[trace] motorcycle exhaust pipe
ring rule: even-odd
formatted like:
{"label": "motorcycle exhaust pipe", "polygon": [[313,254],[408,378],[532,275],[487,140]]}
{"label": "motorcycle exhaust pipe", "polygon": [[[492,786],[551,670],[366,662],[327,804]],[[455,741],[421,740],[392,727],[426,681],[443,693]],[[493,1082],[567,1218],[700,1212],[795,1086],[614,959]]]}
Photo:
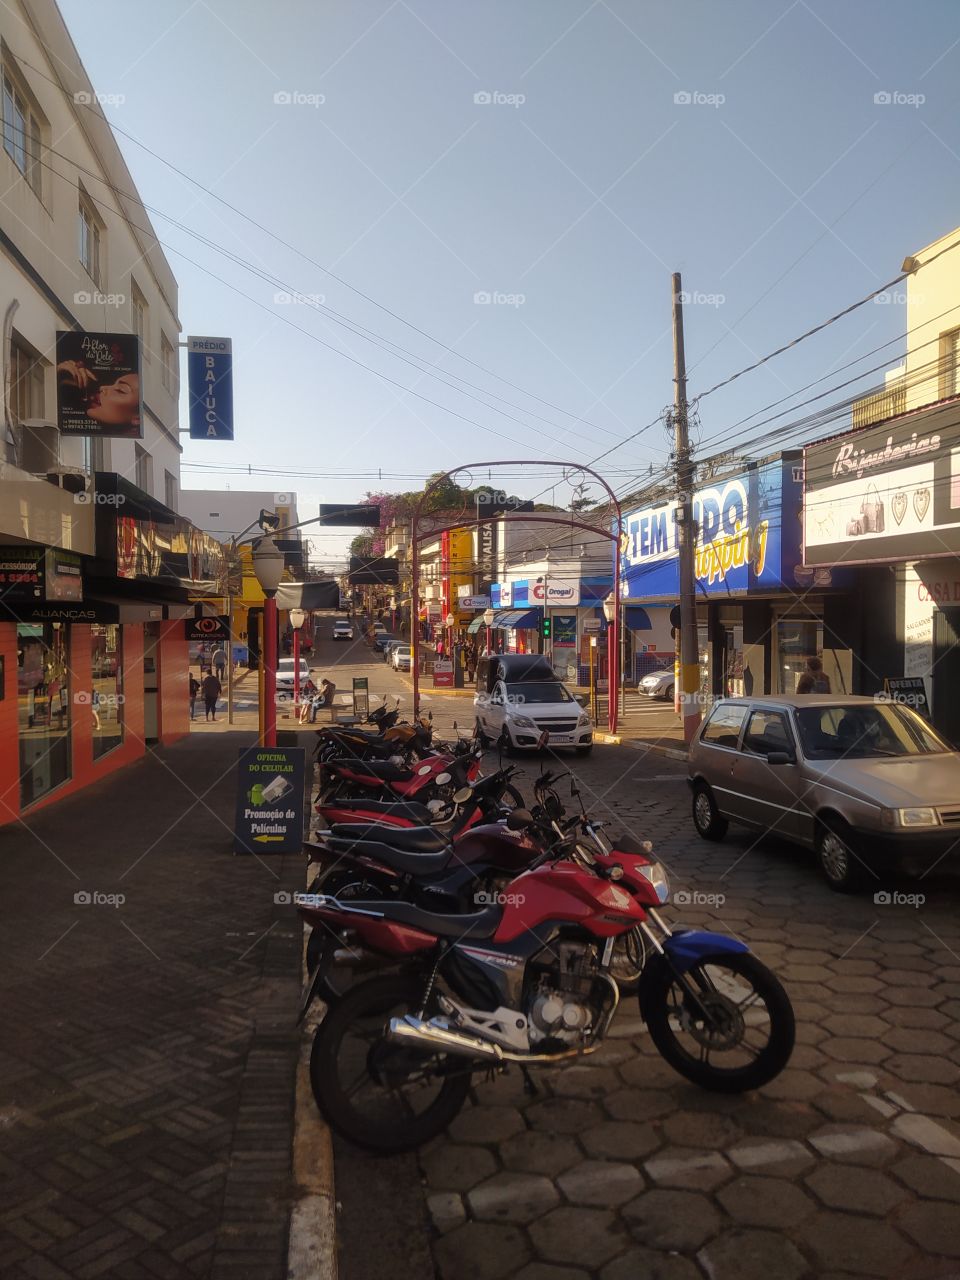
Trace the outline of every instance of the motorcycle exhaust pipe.
{"label": "motorcycle exhaust pipe", "polygon": [[410,1045],[415,1044],[422,1048],[468,1058],[502,1063],[509,1062],[527,1064],[553,1064],[567,1059],[588,1056],[601,1046],[599,1040],[593,1045],[550,1054],[524,1053],[505,1049],[495,1043],[439,1026],[433,1022],[425,1022],[409,1014],[401,1018],[391,1018],[386,1037],[389,1041]]}

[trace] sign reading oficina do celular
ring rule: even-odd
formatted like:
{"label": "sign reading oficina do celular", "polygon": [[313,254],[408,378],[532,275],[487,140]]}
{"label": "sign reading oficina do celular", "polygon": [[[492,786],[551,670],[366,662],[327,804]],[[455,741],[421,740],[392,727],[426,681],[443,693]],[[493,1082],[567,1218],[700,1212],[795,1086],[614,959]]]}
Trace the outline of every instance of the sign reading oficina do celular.
{"label": "sign reading oficina do celular", "polygon": [[239,752],[237,799],[235,825],[235,852],[249,853],[276,852],[283,853],[301,851],[304,828],[304,749],[298,748],[252,747]]}
{"label": "sign reading oficina do celular", "polygon": [[233,441],[234,437],[232,386],[232,343],[230,338],[187,336],[190,439],[223,440]]}

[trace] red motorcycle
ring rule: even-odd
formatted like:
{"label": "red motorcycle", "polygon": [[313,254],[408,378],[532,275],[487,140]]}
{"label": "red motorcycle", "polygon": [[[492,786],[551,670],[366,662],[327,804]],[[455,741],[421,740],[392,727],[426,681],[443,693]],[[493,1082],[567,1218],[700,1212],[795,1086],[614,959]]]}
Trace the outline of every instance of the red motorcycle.
{"label": "red motorcycle", "polygon": [[452,811],[454,793],[479,775],[483,749],[469,741],[459,742],[448,752],[437,753],[407,764],[396,763],[392,760],[377,760],[343,757],[321,760],[318,764],[320,782],[317,809],[342,799],[372,799],[423,803],[435,814]]}
{"label": "red motorcycle", "polygon": [[681,1074],[704,1087],[729,1092],[758,1088],[782,1071],[794,1047],[794,1018],[789,999],[775,976],[736,938],[700,931],[672,931],[658,912],[670,896],[665,871],[643,854],[591,851],[578,830],[558,842],[478,913],[442,916],[410,901],[343,899],[321,893],[296,895],[299,912],[308,924],[353,929],[363,946],[407,967],[401,974],[378,976],[353,988],[329,1010],[316,1032],[310,1061],[314,1097],[332,1127],[348,1139],[380,1153],[412,1149],[441,1132],[463,1106],[474,1070],[501,1070],[515,1063],[525,1072],[533,1065],[552,1066],[593,1054],[604,1042],[621,996],[609,966],[616,938],[638,928],[645,942],[638,995],[640,1012],[661,1055]]}

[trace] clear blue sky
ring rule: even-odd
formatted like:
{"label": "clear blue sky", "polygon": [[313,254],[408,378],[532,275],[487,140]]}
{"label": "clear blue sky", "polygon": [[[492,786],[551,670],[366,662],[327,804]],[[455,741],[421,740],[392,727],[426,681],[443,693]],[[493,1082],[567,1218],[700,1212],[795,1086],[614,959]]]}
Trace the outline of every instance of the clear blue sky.
{"label": "clear blue sky", "polygon": [[[110,0],[60,0],[63,13],[97,90],[125,99],[104,109],[111,120],[307,255],[317,267],[247,224],[122,137],[120,142],[144,199],[253,265],[447,370],[521,405],[523,426],[435,381],[299,303],[275,302],[277,289],[156,217],[160,239],[257,300],[250,302],[171,251],[185,332],[233,337],[235,356],[236,442],[187,444],[184,462],[420,474],[480,458],[560,456],[586,462],[646,424],[671,400],[670,271],[702,299],[685,310],[691,395],[702,390],[896,275],[904,256],[960,225],[960,8],[955,1],[807,0],[609,0],[283,0],[168,0],[157,6]],[[904,307],[872,305],[702,403],[701,437],[718,442],[738,419],[904,331]],[[376,482],[358,479],[207,477],[184,469],[186,487],[296,488],[307,502],[353,500]],[[616,488],[666,457],[667,439],[658,425],[602,462]],[[455,358],[331,278],[321,266],[470,359],[592,423],[580,425]],[[316,342],[316,338],[487,427],[484,431],[392,386]],[[875,93],[924,95],[923,105],[875,104]],[[416,487],[414,481],[384,479],[384,488]],[[674,102],[684,91],[709,101]],[[329,535],[317,549],[343,545]]]}

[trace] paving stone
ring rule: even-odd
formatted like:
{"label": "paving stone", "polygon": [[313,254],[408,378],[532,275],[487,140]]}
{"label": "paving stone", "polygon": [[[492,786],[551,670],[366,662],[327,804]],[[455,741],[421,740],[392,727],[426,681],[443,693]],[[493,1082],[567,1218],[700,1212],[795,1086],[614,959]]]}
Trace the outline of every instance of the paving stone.
{"label": "paving stone", "polygon": [[551,1097],[537,1103],[529,1108],[526,1114],[529,1123],[534,1129],[552,1133],[573,1134],[581,1132],[592,1124],[601,1122],[604,1117],[597,1104],[577,1099]]}
{"label": "paving stone", "polygon": [[487,1144],[496,1144],[525,1129],[524,1119],[520,1112],[512,1108],[492,1106],[478,1106],[464,1109],[449,1126],[448,1131],[451,1137],[459,1142]]}
{"label": "paving stone", "polygon": [[434,1226],[441,1235],[463,1224],[466,1220],[466,1213],[461,1196],[454,1192],[441,1192],[428,1195],[426,1200],[427,1208]]}
{"label": "paving stone", "polygon": [[583,1266],[592,1269],[598,1268],[623,1250],[625,1241],[612,1213],[601,1209],[577,1207],[563,1207],[554,1210],[529,1228],[530,1237],[538,1254],[546,1260]]}
{"label": "paving stone", "polygon": [[542,1262],[536,1262],[527,1265],[515,1276],[514,1280],[590,1280],[590,1273],[584,1270],[554,1265]]}
{"label": "paving stone", "polygon": [[742,1138],[744,1132],[729,1116],[714,1114],[708,1111],[700,1112],[679,1111],[664,1120],[662,1126],[664,1136],[671,1144],[708,1149],[720,1149]]}
{"label": "paving stone", "polygon": [[910,1101],[917,1111],[930,1116],[960,1119],[960,1091],[943,1086],[932,1084],[911,1084],[909,1088]]}
{"label": "paving stone", "polygon": [[496,1162],[490,1151],[474,1146],[448,1142],[420,1158],[421,1164],[429,1186],[441,1190],[465,1192],[496,1172]]}
{"label": "paving stone", "polygon": [[650,1154],[664,1143],[653,1125],[624,1121],[606,1121],[580,1134],[580,1140],[588,1154],[594,1157],[631,1160],[641,1159]]}
{"label": "paving stone", "polygon": [[812,1105],[831,1120],[839,1123],[866,1124],[876,1121],[878,1113],[860,1095],[849,1090],[834,1089],[824,1092],[813,1099]]}
{"label": "paving stone", "polygon": [[[618,1039],[632,1039],[645,1033],[645,1024],[640,1017],[619,1012],[615,1018],[608,1033],[608,1037]],[[636,1002],[632,1008],[637,1009]]]}
{"label": "paving stone", "polygon": [[828,1208],[847,1210],[882,1217],[886,1217],[892,1209],[906,1198],[905,1190],[885,1175],[874,1170],[848,1166],[822,1165],[805,1179],[806,1184]]}
{"label": "paving stone", "polygon": [[[788,1101],[806,1101],[815,1096],[822,1090],[822,1083],[812,1072],[804,1070],[794,1070],[789,1067],[761,1088],[763,1096]],[[828,1040],[823,1042],[824,1048],[832,1042]]]}
{"label": "paving stone", "polygon": [[530,1257],[530,1248],[524,1235],[517,1227],[474,1222],[469,1223],[446,1235],[434,1245],[434,1257],[441,1280],[501,1280],[505,1277],[511,1277]]}
{"label": "paving stone", "polygon": [[[913,987],[888,987],[884,988],[884,997],[890,1004],[914,1007],[935,1007],[940,1004],[942,998],[936,993],[928,989]],[[942,1011],[952,1016],[945,1006]]]}
{"label": "paving stone", "polygon": [[582,1160],[582,1154],[577,1144],[572,1138],[553,1133],[529,1131],[514,1136],[502,1144],[499,1150],[500,1157],[507,1168],[551,1177]]}
{"label": "paving stone", "polygon": [[661,1253],[650,1249],[634,1248],[607,1265],[600,1273],[600,1280],[700,1280],[701,1273],[694,1263],[681,1256]]}
{"label": "paving stone", "polygon": [[807,1264],[795,1245],[781,1235],[762,1230],[738,1230],[725,1233],[698,1252],[697,1258],[712,1280],[772,1280],[798,1280],[809,1273]]}
{"label": "paving stone", "polygon": [[879,1130],[865,1126],[845,1125],[835,1125],[823,1128],[810,1135],[809,1141],[821,1155],[830,1159],[871,1166],[886,1162],[896,1154],[898,1149],[896,1143]]}
{"label": "paving stone", "polygon": [[887,1059],[883,1069],[903,1081],[948,1085],[955,1084],[960,1077],[960,1065],[942,1056],[937,1057],[921,1053],[898,1053]]}
{"label": "paving stone", "polygon": [[888,1168],[888,1172],[922,1197],[950,1201],[960,1205],[960,1174],[938,1158],[928,1155],[912,1155]]}
{"label": "paving stone", "polygon": [[[815,1275],[819,1275],[828,1269],[847,1272],[877,1280],[907,1276],[906,1266],[913,1252],[911,1246],[888,1224],[846,1213],[822,1212],[804,1224],[803,1241],[816,1259]],[[923,1277],[923,1271],[913,1273]]]}
{"label": "paving stone", "polygon": [[875,994],[882,990],[884,984],[873,977],[839,974],[827,980],[825,985],[830,989],[838,993],[861,994]]}
{"label": "paving stone", "polygon": [[720,1214],[706,1196],[692,1191],[655,1189],[643,1194],[623,1207],[621,1213],[633,1237],[641,1243],[653,1249],[689,1252],[697,1249],[716,1234],[721,1224]]}
{"label": "paving stone", "polygon": [[931,1029],[921,1030],[900,1026],[896,1026],[885,1031],[881,1038],[888,1045],[897,1052],[906,1053],[942,1054],[950,1051],[955,1047],[953,1039],[941,1032]]}
{"label": "paving stone", "polygon": [[714,1151],[699,1151],[689,1148],[672,1147],[665,1149],[645,1162],[644,1170],[654,1183],[663,1186],[700,1190],[712,1190],[732,1176],[732,1169],[722,1155]]}
{"label": "paving stone", "polygon": [[946,1014],[933,1008],[919,1008],[910,1006],[887,1009],[885,1016],[885,1021],[894,1026],[909,1028],[940,1030],[948,1030],[951,1021]]}
{"label": "paving stone", "polygon": [[[739,1122],[748,1133],[766,1138],[802,1138],[819,1127],[821,1117],[809,1102],[790,1100],[777,1101],[760,1097],[751,1100],[738,1115]],[[821,1082],[817,1096],[825,1087]]]}
{"label": "paving stone", "polygon": [[884,1020],[873,1015],[839,1014],[828,1017],[822,1024],[834,1037],[880,1037],[889,1028]]}
{"label": "paving stone", "polygon": [[558,1204],[560,1197],[552,1181],[541,1175],[508,1171],[499,1173],[472,1189],[466,1197],[471,1213],[476,1219],[522,1223],[533,1221]]}
{"label": "paving stone", "polygon": [[864,1063],[874,1065],[879,1064],[892,1055],[888,1046],[874,1040],[849,1036],[839,1036],[823,1041],[821,1049],[827,1056],[842,1062]]}
{"label": "paving stone", "polygon": [[747,1226],[786,1229],[801,1222],[816,1211],[816,1203],[798,1187],[784,1179],[767,1176],[742,1176],[717,1191],[717,1198],[730,1217],[736,1222]]}
{"label": "paving stone", "polygon": [[738,1167],[746,1171],[779,1174],[786,1176],[796,1175],[816,1164],[816,1158],[809,1148],[799,1142],[791,1140],[766,1140],[758,1138],[743,1142],[727,1150],[724,1155]]}
{"label": "paving stone", "polygon": [[604,1102],[605,1110],[616,1120],[642,1121],[652,1120],[671,1113],[676,1107],[676,1100],[669,1093],[655,1090],[624,1089],[607,1097]]}
{"label": "paving stone", "polygon": [[643,1188],[643,1178],[634,1165],[621,1162],[600,1160],[589,1160],[575,1166],[559,1176],[557,1183],[564,1196],[574,1204],[591,1205],[601,1207],[615,1207],[637,1195]]}
{"label": "paving stone", "polygon": [[549,1084],[556,1096],[588,1099],[597,1098],[602,1099],[621,1088],[620,1079],[613,1067],[602,1068],[592,1065],[571,1066],[557,1071]]}

